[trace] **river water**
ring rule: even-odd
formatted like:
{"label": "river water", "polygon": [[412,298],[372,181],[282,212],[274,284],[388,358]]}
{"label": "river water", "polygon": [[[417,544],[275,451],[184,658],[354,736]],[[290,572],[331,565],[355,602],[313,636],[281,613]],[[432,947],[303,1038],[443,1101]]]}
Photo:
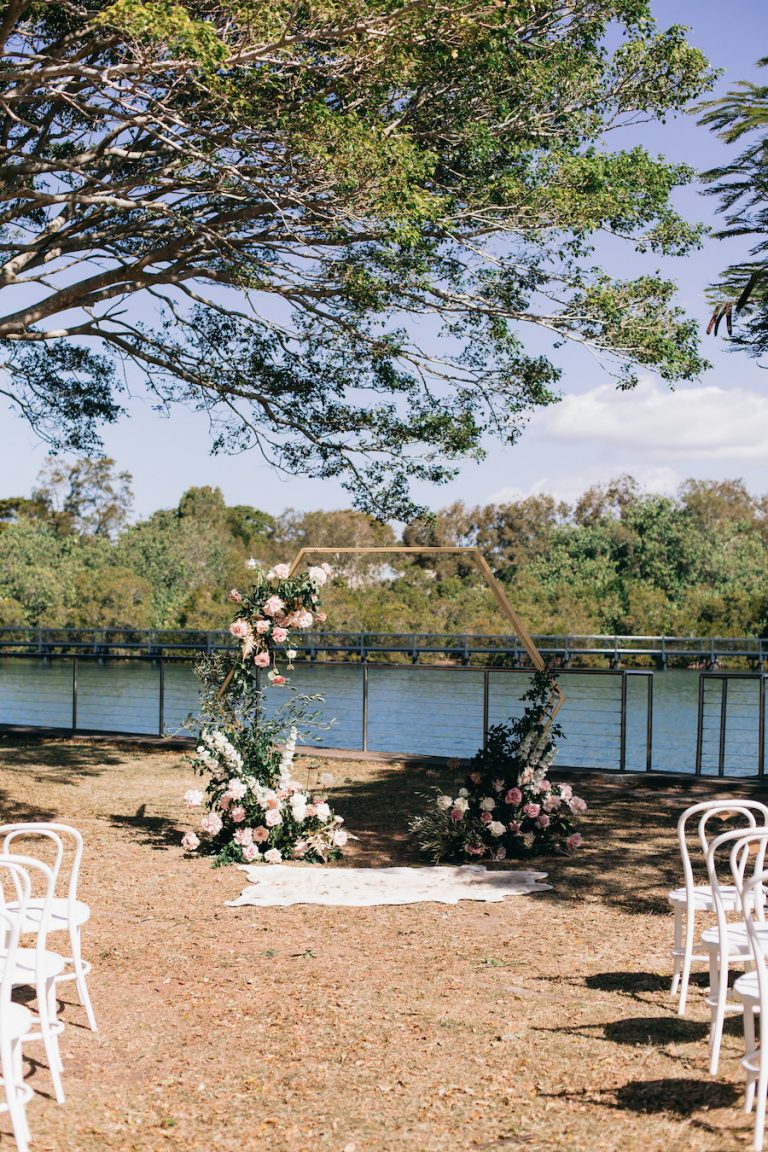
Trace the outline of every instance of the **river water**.
{"label": "river water", "polygon": [[[372,751],[463,757],[472,755],[483,742],[483,670],[448,667],[441,669],[402,665],[387,667],[368,665],[367,748]],[[190,663],[165,663],[162,719],[160,712],[160,665],[137,661],[100,662],[81,659],[77,663],[76,726],[78,730],[147,734],[180,733],[185,718],[197,708],[197,684]],[[652,688],[652,733],[650,763],[656,771],[694,772],[696,756],[699,673],[683,669],[651,674],[629,673],[626,678],[625,768],[643,772],[648,764],[648,687]],[[619,769],[621,757],[621,674],[568,671],[559,676],[566,699],[558,718],[565,732],[556,761],[562,766],[603,769]],[[724,771],[729,776],[756,775],[758,759],[759,679],[735,677],[728,682],[726,729],[721,729],[722,681],[706,677],[701,771],[717,775],[721,754]],[[0,724],[71,728],[73,719],[73,668],[71,659],[24,659],[0,659]],[[363,666],[319,663],[297,665],[289,681],[294,689],[324,696],[323,715],[331,725],[327,731],[306,733],[307,743],[360,750],[363,736]],[[520,695],[528,685],[528,674],[498,670],[489,673],[488,716],[490,725],[521,713]],[[268,687],[264,703],[268,712],[286,699],[286,689]]]}

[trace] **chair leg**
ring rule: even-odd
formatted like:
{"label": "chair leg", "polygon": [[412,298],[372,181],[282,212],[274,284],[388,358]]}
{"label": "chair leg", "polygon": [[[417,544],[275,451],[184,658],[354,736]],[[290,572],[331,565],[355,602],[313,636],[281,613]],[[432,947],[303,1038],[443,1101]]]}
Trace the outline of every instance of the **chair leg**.
{"label": "chair leg", "polygon": [[685,1015],[688,987],[690,975],[694,942],[695,916],[693,907],[688,907],[686,911],[686,924],[685,941],[678,1013],[681,1017]]}
{"label": "chair leg", "polygon": [[28,1139],[25,1114],[25,1103],[21,1100],[19,1091],[20,1085],[16,1078],[16,1067],[17,1063],[11,1042],[3,1042],[0,1046],[0,1062],[7,1107],[9,1114],[18,1152],[28,1152]]}
{"label": "chair leg", "polygon": [[[748,1001],[744,1001],[743,1022],[745,1056],[753,1055],[755,1048],[754,1007]],[[751,1112],[754,1103],[756,1074],[747,1069],[744,1108],[745,1113]]]}
{"label": "chair leg", "polygon": [[79,928],[73,928],[70,933],[70,942],[73,965],[76,975],[76,984],[80,1003],[85,1009],[89,1026],[95,1033],[98,1029],[86,981],[85,967],[82,960],[80,930]]}
{"label": "chair leg", "polygon": [[58,1103],[63,1103],[65,1098],[61,1078],[62,1063],[59,1050],[58,1035],[52,1031],[51,1026],[56,1021],[55,1004],[55,981],[51,980],[45,985],[37,989],[38,1014],[40,1022],[40,1026],[56,1098]]}
{"label": "chair leg", "polygon": [[764,1044],[763,1028],[761,1023],[761,1034],[759,1072],[756,1091],[755,1120],[753,1146],[754,1152],[762,1152],[764,1143],[766,1111],[766,1094],[768,1090],[768,1056]]}
{"label": "chair leg", "polygon": [[[23,1043],[21,1038],[15,1042],[13,1054],[14,1072],[17,1085],[21,1090],[24,1086],[23,1063]],[[28,1142],[32,1141],[27,1118],[26,1103],[21,1101],[20,1116],[25,1137]]]}
{"label": "chair leg", "polygon": [[724,956],[719,960],[713,952],[714,962],[717,966],[717,995],[711,994],[712,1005],[711,1012],[710,1047],[710,1075],[717,1075],[728,991],[728,969],[727,956]]}
{"label": "chair leg", "polygon": [[682,958],[680,954],[682,943],[682,907],[678,904],[674,904],[674,930],[673,973],[670,991],[670,996],[675,996],[679,987],[680,979]]}

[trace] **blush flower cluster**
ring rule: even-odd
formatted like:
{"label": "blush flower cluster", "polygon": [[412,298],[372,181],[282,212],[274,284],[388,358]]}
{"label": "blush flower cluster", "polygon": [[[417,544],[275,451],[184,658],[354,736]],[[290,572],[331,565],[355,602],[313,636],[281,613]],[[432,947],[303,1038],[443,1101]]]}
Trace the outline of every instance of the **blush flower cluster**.
{"label": "blush flower cluster", "polygon": [[410,832],[423,852],[437,861],[469,862],[485,859],[500,861],[512,857],[559,852],[573,853],[583,842],[574,820],[587,812],[587,803],[566,783],[553,783],[547,776],[555,755],[559,728],[546,722],[550,680],[546,672],[534,677],[525,712],[520,719],[490,727],[485,747],[472,758],[463,785],[450,794],[442,792],[428,801],[427,811],[411,821]]}
{"label": "blush flower cluster", "polygon": [[313,788],[310,778],[303,784],[293,775],[297,730],[293,727],[283,749],[254,744],[247,731],[225,733],[220,730],[203,730],[193,760],[196,770],[210,777],[205,793],[191,788],[182,797],[188,808],[204,808],[197,829],[186,832],[182,840],[184,851],[214,855],[219,863],[279,863],[285,860],[326,861],[340,856],[348,837],[342,816],[334,814],[328,802],[327,789],[333,781],[329,773],[321,773]]}
{"label": "blush flower cluster", "polygon": [[328,617],[319,610],[320,592],[332,574],[332,568],[326,563],[309,567],[306,572],[291,576],[289,564],[278,564],[265,573],[255,561],[247,561],[252,583],[248,593],[233,587],[229,594],[230,601],[237,605],[237,615],[229,629],[232,636],[239,641],[241,662],[247,666],[265,670],[272,686],[280,687],[286,685],[286,678],[279,670],[277,664],[278,653],[282,652],[287,659],[289,669],[297,652],[292,646],[292,634],[308,630],[317,624],[323,624]]}

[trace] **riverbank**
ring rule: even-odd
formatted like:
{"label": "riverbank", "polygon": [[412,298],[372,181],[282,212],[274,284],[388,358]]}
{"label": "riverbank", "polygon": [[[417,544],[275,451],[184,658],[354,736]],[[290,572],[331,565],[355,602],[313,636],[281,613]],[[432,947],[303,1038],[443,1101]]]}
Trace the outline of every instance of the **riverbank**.
{"label": "riverbank", "polygon": [[[740,1024],[728,1025],[720,1076],[706,1074],[707,1015],[698,978],[690,1019],[678,1020],[667,992],[671,925],[665,894],[679,876],[672,829],[678,810],[710,790],[705,781],[584,777],[579,786],[591,806],[579,855],[542,861],[554,891],[498,904],[423,905],[351,909],[298,906],[270,909],[224,907],[243,887],[240,873],[183,857],[178,845],[186,814],[179,796],[196,782],[178,751],[145,750],[132,745],[1,738],[0,801],[4,820],[57,818],[78,825],[87,839],[81,892],[95,913],[85,933],[85,951],[94,964],[90,982],[101,1031],[91,1035],[67,984],[63,990],[66,1105],[36,1095],[28,1111],[37,1149],[155,1151],[173,1143],[189,1152],[268,1146],[272,1152],[434,1152],[514,1149],[642,1152],[659,1147],[671,1152],[744,1148],[752,1122],[741,1113]],[[413,861],[404,830],[423,793],[452,783],[447,768],[346,761],[329,766],[337,780],[332,801],[356,838],[343,864],[401,864]],[[49,1093],[47,1068],[39,1066],[29,1080],[37,1091]]]}

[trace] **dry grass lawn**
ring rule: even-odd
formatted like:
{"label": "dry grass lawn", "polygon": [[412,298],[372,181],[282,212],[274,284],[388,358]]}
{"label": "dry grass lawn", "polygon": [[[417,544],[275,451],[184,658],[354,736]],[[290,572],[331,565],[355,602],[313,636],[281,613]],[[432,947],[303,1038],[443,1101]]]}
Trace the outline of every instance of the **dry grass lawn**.
{"label": "dry grass lawn", "polygon": [[[678,810],[708,790],[704,783],[585,778],[579,789],[592,805],[580,855],[543,861],[555,891],[502,902],[343,909],[303,906],[269,909],[224,907],[245,883],[241,873],[183,857],[178,841],[185,817],[179,796],[196,782],[180,753],[84,742],[7,739],[0,740],[0,799],[2,820],[58,818],[80,826],[88,844],[81,892],[95,910],[84,941],[94,967],[90,981],[101,1031],[92,1035],[67,983],[63,998],[66,1105],[53,1103],[45,1063],[31,1065],[33,1149],[60,1152],[183,1149],[187,1152],[402,1152],[557,1150],[641,1152],[745,1149],[751,1139],[751,1119],[741,1114],[740,1021],[728,1025],[719,1077],[706,1073],[707,1012],[702,1006],[704,978],[697,978],[689,1019],[677,1019],[668,992],[671,921],[664,896],[678,874],[672,830]],[[442,779],[423,767],[338,761],[334,804],[358,839],[345,862],[359,864],[401,863],[411,858],[402,832],[420,793]],[[3,1118],[0,1148],[13,1145]]]}

